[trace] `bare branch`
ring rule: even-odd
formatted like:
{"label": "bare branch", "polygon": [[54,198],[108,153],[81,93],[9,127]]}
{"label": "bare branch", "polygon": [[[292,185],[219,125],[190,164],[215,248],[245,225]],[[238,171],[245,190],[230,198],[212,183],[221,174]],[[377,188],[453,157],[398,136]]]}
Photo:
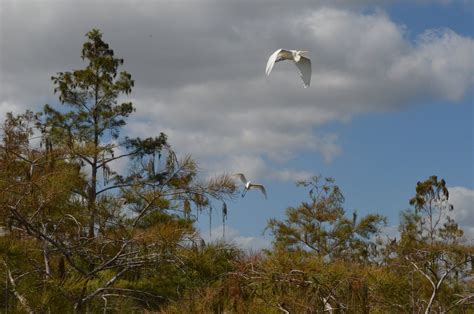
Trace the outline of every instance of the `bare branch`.
{"label": "bare branch", "polygon": [[98,163],[97,169],[99,169],[104,166],[108,163],[115,160],[125,157],[131,156],[137,153],[134,151],[132,152],[109,158],[103,161],[99,164]]}

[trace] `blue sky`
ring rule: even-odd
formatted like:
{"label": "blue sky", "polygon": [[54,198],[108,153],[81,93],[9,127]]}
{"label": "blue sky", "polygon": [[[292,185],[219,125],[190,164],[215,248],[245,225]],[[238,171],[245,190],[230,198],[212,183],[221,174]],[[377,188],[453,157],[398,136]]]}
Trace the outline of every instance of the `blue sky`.
{"label": "blue sky", "polygon": [[[379,213],[387,216],[390,227],[397,224],[400,211],[407,208],[417,182],[434,174],[446,179],[457,211],[455,216],[474,239],[474,131],[473,127],[474,43],[474,1],[355,1],[351,0],[274,2],[270,5],[265,1],[144,1],[120,0],[116,6],[110,6],[108,1],[4,0],[0,6],[1,23],[0,34],[0,114],[40,108],[44,103],[57,104],[49,77],[59,71],[75,69],[82,66],[79,54],[85,33],[94,27],[100,28],[117,55],[125,59],[124,68],[132,74],[136,86],[130,98],[138,108],[122,135],[149,137],[164,131],[179,155],[191,154],[200,164],[204,177],[225,172],[244,172],[251,181],[265,183],[268,193],[267,201],[255,190],[229,204],[228,237],[244,247],[268,246],[269,236],[263,239],[261,234],[271,217],[284,218],[284,209],[307,199],[307,191],[294,185],[294,181],[312,175],[332,176],[345,194],[347,212],[357,209],[360,214]],[[269,79],[263,75],[267,58],[277,48],[309,50],[313,65],[312,85],[304,90],[293,64],[277,63]],[[220,205],[216,204],[213,217],[213,239],[221,235]],[[201,215],[198,225],[205,235],[209,233],[209,219]],[[127,163],[116,163],[117,170],[126,170]]]}
{"label": "blue sky", "polygon": [[[347,122],[339,122],[331,123],[320,128],[338,134],[343,152],[328,164],[320,156],[309,153],[301,154],[291,162],[315,173],[334,177],[345,195],[345,207],[348,213],[357,210],[360,214],[379,213],[387,217],[389,226],[398,224],[400,211],[409,208],[408,200],[414,195],[416,183],[434,174],[445,179],[450,187],[461,186],[474,190],[474,97],[472,85],[460,101],[420,101],[409,107],[396,112],[370,113],[357,115]],[[406,27],[408,39],[414,40],[417,35],[428,29],[448,28],[460,34],[474,38],[474,2],[454,2],[447,5],[442,3],[426,4],[405,1],[383,7],[393,21]],[[290,183],[282,184],[266,182],[270,197],[268,202],[262,201],[259,193],[232,205],[233,212],[227,224],[240,231],[240,238],[263,237],[257,233],[270,215],[284,220],[283,210],[289,206],[296,206],[308,197],[305,190]],[[207,229],[209,225],[201,221],[200,225],[202,229]],[[216,228],[214,237],[218,238],[221,230]],[[467,210],[474,211],[472,203]],[[271,241],[268,231],[265,238]],[[218,216],[213,216],[216,221],[220,221]]]}
{"label": "blue sky", "polygon": [[449,1],[445,5],[441,2],[435,3],[427,3],[412,1],[405,1],[402,3],[395,3],[386,7],[389,14],[396,23],[406,24],[412,33],[418,33],[428,29],[444,27],[449,28],[458,33],[466,35],[472,36],[473,30],[474,7],[472,1],[462,1]]}

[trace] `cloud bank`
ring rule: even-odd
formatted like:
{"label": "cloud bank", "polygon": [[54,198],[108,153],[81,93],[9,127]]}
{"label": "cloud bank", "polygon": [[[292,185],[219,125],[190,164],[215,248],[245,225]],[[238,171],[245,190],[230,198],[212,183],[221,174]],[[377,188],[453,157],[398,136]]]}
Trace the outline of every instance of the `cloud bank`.
{"label": "cloud bank", "polygon": [[[138,110],[125,131],[130,135],[151,136],[164,130],[177,152],[192,153],[209,172],[236,168],[252,177],[282,180],[292,180],[306,176],[305,169],[288,169],[285,163],[302,152],[312,152],[328,163],[343,152],[337,134],[320,132],[319,127],[332,122],[347,122],[355,115],[363,113],[398,111],[415,104],[439,100],[455,102],[461,100],[474,83],[474,42],[472,38],[460,35],[448,29],[427,30],[410,40],[405,26],[397,24],[382,10],[360,10],[361,6],[372,2],[336,1],[330,8],[315,1],[302,6],[279,4],[269,7],[263,2],[210,2],[128,1],[95,3],[87,1],[4,1],[2,5],[1,39],[0,114],[55,102],[49,77],[57,72],[82,67],[79,54],[85,33],[93,27],[100,28],[118,56],[125,58],[125,69],[131,72],[137,86],[131,97]],[[263,74],[268,56],[277,48],[309,50],[313,65],[312,87],[304,90],[293,63],[278,63],[268,80]]]}
{"label": "cloud bank", "polygon": [[466,239],[474,243],[474,190],[465,187],[457,186],[455,187],[450,187],[449,190],[450,195],[449,202],[453,205],[454,209],[450,215],[459,225],[463,230],[465,234]]}

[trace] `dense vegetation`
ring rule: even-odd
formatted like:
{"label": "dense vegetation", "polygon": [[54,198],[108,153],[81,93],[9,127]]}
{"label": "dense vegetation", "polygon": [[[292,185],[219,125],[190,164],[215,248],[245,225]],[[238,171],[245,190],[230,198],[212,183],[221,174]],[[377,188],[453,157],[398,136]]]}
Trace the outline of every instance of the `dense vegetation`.
{"label": "dense vegetation", "polygon": [[[287,209],[285,220],[271,219],[265,229],[275,237],[272,248],[251,255],[227,243],[205,243],[193,227],[197,214],[216,206],[222,207],[225,215],[227,204],[238,192],[232,177],[225,175],[206,181],[199,180],[198,167],[191,157],[177,158],[164,134],[144,139],[120,137],[120,130],[134,110],[133,103],[117,101],[131,92],[134,84],[130,74],[119,69],[124,60],[116,58],[98,30],[91,30],[83,47],[82,58],[88,63],[84,69],[58,73],[52,79],[62,107],[56,109],[47,104],[41,113],[27,112],[18,116],[8,114],[1,128],[0,161],[0,274],[2,280],[0,308],[2,312],[84,312],[243,313],[412,313],[429,312],[473,313],[474,295],[474,247],[464,240],[462,231],[448,215],[452,210],[445,181],[434,176],[416,184],[414,195],[409,201],[413,209],[402,212],[398,239],[381,234],[386,219],[380,215],[346,216],[343,193],[332,179],[317,176],[299,185],[308,190],[308,200]],[[122,173],[114,171],[114,162],[123,158],[128,159],[128,169]]]}

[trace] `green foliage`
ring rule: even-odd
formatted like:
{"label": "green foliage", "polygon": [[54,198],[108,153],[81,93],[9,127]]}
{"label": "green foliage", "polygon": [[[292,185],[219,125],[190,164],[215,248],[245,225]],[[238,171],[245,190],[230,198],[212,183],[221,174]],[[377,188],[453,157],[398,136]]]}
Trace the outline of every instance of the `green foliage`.
{"label": "green foliage", "polygon": [[354,260],[359,258],[366,259],[369,254],[370,247],[375,245],[370,239],[379,232],[380,228],[385,222],[385,218],[379,215],[370,215],[357,219],[358,214],[354,213],[352,219],[346,218],[343,206],[344,198],[338,186],[334,184],[334,180],[330,178],[313,177],[312,181],[302,182],[298,184],[309,188],[310,202],[303,202],[298,208],[291,207],[286,210],[287,220],[279,221],[275,219],[270,220],[267,227],[274,234],[276,246],[288,249],[299,249],[308,250],[320,256],[330,260],[339,259]]}

